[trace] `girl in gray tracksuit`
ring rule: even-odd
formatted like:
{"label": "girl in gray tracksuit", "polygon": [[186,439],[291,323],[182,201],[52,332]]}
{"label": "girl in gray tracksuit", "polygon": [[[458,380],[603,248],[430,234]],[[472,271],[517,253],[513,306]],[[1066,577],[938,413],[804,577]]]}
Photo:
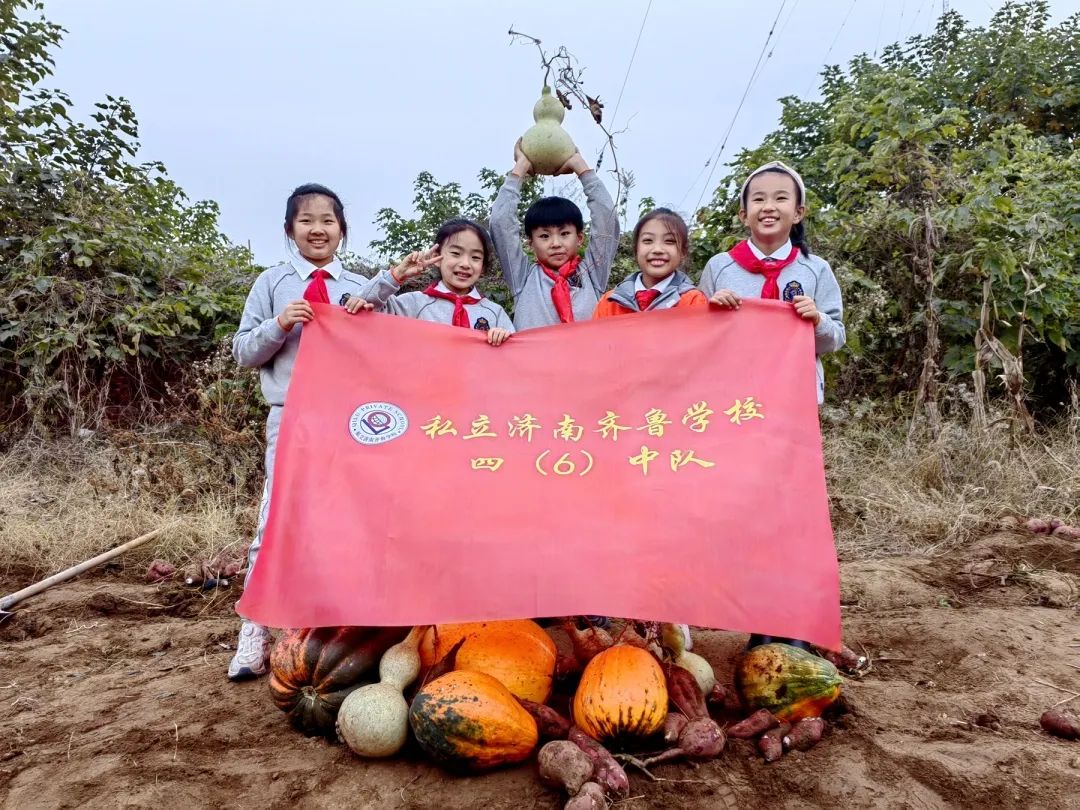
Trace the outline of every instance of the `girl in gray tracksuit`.
{"label": "girl in gray tracksuit", "polygon": [[[238,329],[233,339],[233,356],[239,365],[259,369],[262,393],[270,407],[266,425],[265,480],[255,534],[248,551],[248,578],[254,567],[262,541],[268,515],[278,434],[286,395],[302,333],[303,324],[315,317],[311,302],[341,304],[351,295],[374,301],[385,301],[399,286],[388,270],[370,280],[344,268],[334,254],[348,231],[342,204],[335,192],[316,183],[298,187],[287,200],[284,228],[295,249],[288,261],[261,272],[249,293]],[[265,627],[245,620],[242,624],[236,652],[228,668],[230,680],[244,680],[266,674],[271,636]]]}
{"label": "girl in gray tracksuit", "polygon": [[480,225],[468,219],[454,219],[444,223],[436,235],[434,247],[428,251],[412,253],[393,269],[390,285],[398,289],[397,279],[403,281],[418,275],[431,266],[438,266],[441,278],[422,291],[406,292],[382,301],[367,302],[356,296],[346,302],[346,309],[351,313],[370,308],[383,309],[392,314],[485,332],[488,344],[499,346],[516,331],[510,317],[499,304],[482,296],[476,289],[476,282],[490,266],[492,251],[489,235]]}
{"label": "girl in gray tracksuit", "polygon": [[[750,238],[739,243],[726,253],[715,256],[707,263],[699,287],[712,303],[734,309],[739,307],[741,297],[758,297],[787,301],[798,315],[814,323],[818,404],[823,402],[825,384],[820,355],[841,349],[846,340],[840,287],[828,263],[810,252],[805,242],[804,218],[806,194],[802,179],[795,170],[775,160],[750,173],[741,190],[739,218],[750,231]],[[748,649],[771,642],[782,642],[809,649],[808,642],[753,633],[749,639]]]}

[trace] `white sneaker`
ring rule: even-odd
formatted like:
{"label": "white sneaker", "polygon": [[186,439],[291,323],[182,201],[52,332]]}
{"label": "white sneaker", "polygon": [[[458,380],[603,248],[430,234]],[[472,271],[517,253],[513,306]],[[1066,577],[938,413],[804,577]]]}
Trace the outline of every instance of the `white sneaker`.
{"label": "white sneaker", "polygon": [[228,678],[233,681],[240,681],[253,679],[268,673],[271,644],[271,637],[267,628],[246,620],[242,624],[237,643],[237,648],[228,668]]}

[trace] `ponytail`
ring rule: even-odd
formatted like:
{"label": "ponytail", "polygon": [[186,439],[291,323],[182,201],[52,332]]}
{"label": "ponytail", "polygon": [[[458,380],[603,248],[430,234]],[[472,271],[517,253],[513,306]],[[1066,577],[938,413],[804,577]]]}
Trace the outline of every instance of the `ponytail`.
{"label": "ponytail", "polygon": [[805,258],[810,255],[810,250],[806,241],[805,228],[805,222],[801,221],[793,225],[790,231],[789,238],[793,246],[797,247]]}

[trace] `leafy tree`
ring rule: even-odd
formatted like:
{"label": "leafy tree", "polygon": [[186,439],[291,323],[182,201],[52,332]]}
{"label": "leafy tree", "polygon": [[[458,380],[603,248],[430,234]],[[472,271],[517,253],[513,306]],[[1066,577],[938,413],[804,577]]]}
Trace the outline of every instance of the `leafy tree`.
{"label": "leafy tree", "polygon": [[942,16],[933,34],[887,48],[879,62],[860,55],[845,72],[833,67],[824,71],[821,101],[782,98],[781,126],[756,148],[741,151],[709,206],[698,213],[694,250],[698,262],[734,243],[743,234],[736,220],[738,183],[756,164],[780,157],[801,169],[809,189],[811,243],[834,266],[844,290],[850,350],[831,359],[840,397],[912,395],[917,416],[936,430],[941,383],[972,379],[974,419],[984,420],[986,387],[1006,393],[1020,424],[1031,426],[1029,406],[1052,406],[1063,399],[1063,385],[1080,371],[1080,286],[1076,257],[1080,252],[1080,162],[1075,147],[1080,121],[1080,14],[1050,28],[1046,1],[1003,5],[986,29],[970,27],[956,12]]}
{"label": "leafy tree", "polygon": [[136,117],[128,101],[108,95],[84,124],[71,118],[71,101],[65,93],[40,86],[53,67],[49,51],[59,44],[63,30],[41,17],[42,3],[25,0],[0,0],[0,16],[5,32],[0,44],[0,377],[0,419],[26,415],[36,427],[96,425],[107,417],[141,416],[165,400],[165,389],[191,361],[213,351],[215,339],[236,324],[253,268],[249,252],[230,244],[217,228],[218,207],[212,201],[191,204],[159,163],[133,163],[138,146]]}

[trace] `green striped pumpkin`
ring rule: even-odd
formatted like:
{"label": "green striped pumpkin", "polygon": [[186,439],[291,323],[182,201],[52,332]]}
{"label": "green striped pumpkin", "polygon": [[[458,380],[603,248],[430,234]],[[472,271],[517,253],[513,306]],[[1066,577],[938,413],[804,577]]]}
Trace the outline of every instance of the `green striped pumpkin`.
{"label": "green striped pumpkin", "polygon": [[808,651],[784,643],[773,643],[758,646],[748,651],[739,659],[736,669],[736,686],[749,707],[756,709],[766,708],[783,721],[793,722],[806,717],[817,717],[840,696],[841,678],[835,666],[828,661]]}

